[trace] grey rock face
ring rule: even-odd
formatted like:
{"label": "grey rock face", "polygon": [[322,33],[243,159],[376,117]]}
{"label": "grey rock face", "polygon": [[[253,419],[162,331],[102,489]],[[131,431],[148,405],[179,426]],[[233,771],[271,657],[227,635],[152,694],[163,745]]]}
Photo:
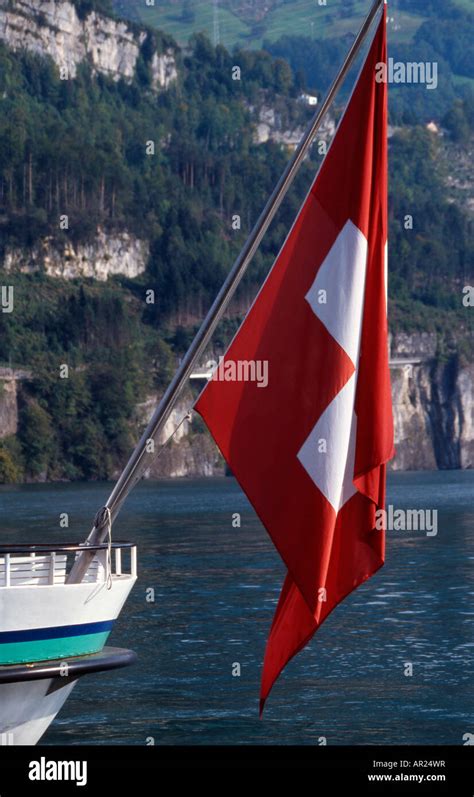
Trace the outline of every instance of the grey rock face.
{"label": "grey rock face", "polygon": [[[116,80],[122,78],[128,81],[133,79],[141,47],[147,35],[145,31],[137,33],[128,26],[126,22],[105,17],[92,12],[82,21],[72,3],[52,0],[17,0],[13,3],[8,0],[0,0],[0,38],[14,50],[23,49],[42,55],[49,55],[61,71],[63,78],[74,78],[81,63],[88,62],[94,73],[102,73]],[[151,60],[152,85],[155,90],[166,88],[177,76],[176,63],[173,50],[169,49],[162,53],[154,53]]]}
{"label": "grey rock face", "polygon": [[61,246],[51,238],[47,238],[31,250],[6,247],[3,264],[0,265],[6,273],[17,271],[24,273],[43,272],[49,276],[66,279],[85,278],[93,278],[99,281],[106,281],[110,276],[119,275],[135,278],[145,271],[149,254],[149,247],[148,243],[126,232],[111,234],[107,234],[99,229],[93,241],[75,246],[70,242]]}

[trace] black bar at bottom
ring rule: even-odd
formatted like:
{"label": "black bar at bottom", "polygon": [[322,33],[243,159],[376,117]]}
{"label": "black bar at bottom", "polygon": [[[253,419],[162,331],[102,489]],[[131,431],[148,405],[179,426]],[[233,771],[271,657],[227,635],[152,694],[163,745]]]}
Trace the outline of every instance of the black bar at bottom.
{"label": "black bar at bottom", "polygon": [[[278,776],[285,770],[311,777],[312,790],[321,794],[323,789],[337,790],[348,795],[392,794],[397,795],[449,795],[453,797],[471,797],[474,793],[473,748],[468,746],[376,746],[370,747],[214,746],[173,747],[169,746],[77,746],[59,747],[40,745],[36,747],[0,747],[0,797],[16,797],[20,794],[58,794],[72,793],[101,795],[128,790],[134,795],[146,793],[161,783],[161,774],[172,775],[174,787],[193,776],[190,786],[194,791],[200,772],[212,770],[221,788],[227,782],[226,771],[232,774],[232,779],[251,770],[266,770],[265,778],[273,772]],[[74,774],[84,776],[83,762],[87,763],[85,783],[76,785],[76,781],[60,779],[32,780],[30,774],[60,774],[58,762],[77,762],[80,766]],[[294,780],[295,792],[303,782]]]}

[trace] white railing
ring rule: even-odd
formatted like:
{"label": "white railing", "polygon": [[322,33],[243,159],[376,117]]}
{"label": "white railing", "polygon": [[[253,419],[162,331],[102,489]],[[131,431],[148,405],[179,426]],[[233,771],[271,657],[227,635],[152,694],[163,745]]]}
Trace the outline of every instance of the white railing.
{"label": "white railing", "polygon": [[[6,588],[24,586],[57,586],[64,585],[70,568],[84,546],[76,545],[36,545],[0,546],[0,588]],[[112,543],[111,572],[112,580],[118,579],[135,578],[137,574],[137,547],[130,543]],[[108,576],[108,548],[106,544],[93,546],[96,553],[83,579],[87,583],[101,583],[106,581]],[[127,562],[125,567],[123,553],[127,554]]]}

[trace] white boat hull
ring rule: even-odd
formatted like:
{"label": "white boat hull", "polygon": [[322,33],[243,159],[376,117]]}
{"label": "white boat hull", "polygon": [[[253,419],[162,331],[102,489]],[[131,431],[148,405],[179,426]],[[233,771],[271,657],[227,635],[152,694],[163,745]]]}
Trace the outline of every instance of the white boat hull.
{"label": "white boat hull", "polygon": [[14,665],[0,668],[0,745],[35,745],[43,735],[67,699],[78,679],[88,674],[102,672],[127,666],[135,661],[136,655],[130,650],[118,648],[106,647],[102,651],[90,655],[24,665]]}
{"label": "white boat hull", "polygon": [[63,686],[50,692],[56,678],[35,681],[6,684],[0,684],[0,744],[5,745],[35,745],[43,735],[62,707],[77,681],[68,682]]}
{"label": "white boat hull", "polygon": [[[136,580],[136,549],[131,545],[130,573],[123,572],[120,544],[116,544],[115,569],[104,548],[98,551],[81,583],[67,583],[67,553],[25,551],[4,552],[0,559],[0,744],[27,745],[36,744],[62,707],[79,677],[91,672],[98,672],[124,666],[134,660],[131,651],[104,647],[114,624]],[[77,547],[72,546],[72,552],[77,554]]]}
{"label": "white boat hull", "polygon": [[[47,583],[37,584],[30,560],[26,574],[19,582],[0,588],[0,665],[53,660],[97,652],[106,644],[110,632],[136,580],[136,574],[113,574],[110,590],[105,580],[104,570],[99,575],[99,580],[70,584],[64,583],[65,573],[61,573],[61,581],[51,584]],[[49,576],[41,576],[46,580]]]}

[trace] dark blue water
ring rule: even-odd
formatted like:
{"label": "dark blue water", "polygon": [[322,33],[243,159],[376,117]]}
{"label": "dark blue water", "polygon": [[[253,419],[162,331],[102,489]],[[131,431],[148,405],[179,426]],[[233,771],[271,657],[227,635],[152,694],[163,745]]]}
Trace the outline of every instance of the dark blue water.
{"label": "dark blue water", "polygon": [[[397,507],[439,509],[438,534],[431,538],[420,532],[388,532],[387,565],[334,611],[306,649],[291,662],[270,695],[263,721],[258,720],[259,680],[266,638],[284,575],[282,564],[257,519],[233,479],[145,483],[134,491],[114,528],[115,538],[135,540],[139,546],[139,580],[109,641],[114,645],[135,648],[140,660],[134,667],[114,673],[90,676],[81,681],[43,740],[46,744],[115,743],[144,744],[152,737],[156,744],[237,744],[242,743],[319,744],[322,736],[331,744],[462,744],[463,734],[474,732],[473,664],[474,528],[474,476],[474,472],[398,473],[390,477],[388,500]],[[87,534],[94,513],[108,495],[110,485],[54,485],[0,488],[3,540],[81,539]],[[58,529],[58,513],[70,512],[71,526],[67,533]],[[232,528],[232,513],[241,512],[242,528]],[[147,588],[155,589],[155,603],[146,602]],[[233,663],[240,663],[241,677],[232,677]],[[413,664],[413,676],[404,675],[407,661]]]}

